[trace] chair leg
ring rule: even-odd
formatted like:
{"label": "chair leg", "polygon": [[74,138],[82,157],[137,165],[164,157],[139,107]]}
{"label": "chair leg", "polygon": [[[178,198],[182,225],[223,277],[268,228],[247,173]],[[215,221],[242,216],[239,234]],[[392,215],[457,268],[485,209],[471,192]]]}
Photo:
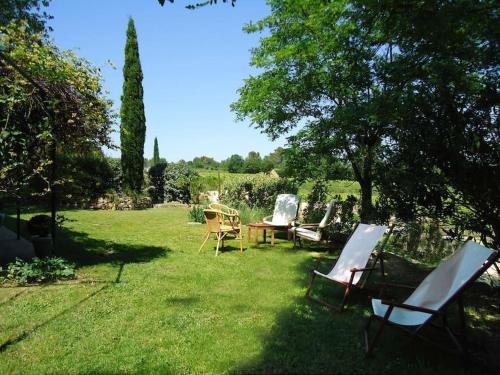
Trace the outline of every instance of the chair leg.
{"label": "chair leg", "polygon": [[351,290],[350,285],[346,285],[345,291],[339,308],[339,312],[343,312],[343,311],[345,307],[346,302]]}
{"label": "chair leg", "polygon": [[368,336],[368,331],[370,327],[371,323],[373,319],[378,319],[375,315],[371,315],[369,319],[368,323],[365,329],[366,351],[366,356],[372,355],[371,354],[383,330],[394,307],[394,306],[390,305],[388,309],[382,320],[378,329],[371,341],[369,341]]}
{"label": "chair leg", "polygon": [[210,233],[207,233],[204,241],[199,249],[199,251],[200,253],[202,249],[205,244],[209,238],[210,237]]}
{"label": "chair leg", "polygon": [[310,296],[310,293],[312,289],[313,285],[314,282],[316,277],[316,272],[315,274],[313,271],[312,276],[308,285],[305,296],[308,297]]}
{"label": "chair leg", "polygon": [[349,282],[346,286],[346,287],[343,298],[341,302],[340,308],[339,311],[341,312],[343,311],[348,297],[353,286],[353,279],[354,281],[355,272],[352,272],[351,270],[351,276]]}
{"label": "chair leg", "polygon": [[239,233],[240,247],[240,251],[243,252],[242,236],[242,228],[240,223],[239,229]]}
{"label": "chair leg", "polygon": [[219,255],[218,254],[219,247],[221,239],[220,233],[218,233],[217,236],[217,243],[215,256]]}

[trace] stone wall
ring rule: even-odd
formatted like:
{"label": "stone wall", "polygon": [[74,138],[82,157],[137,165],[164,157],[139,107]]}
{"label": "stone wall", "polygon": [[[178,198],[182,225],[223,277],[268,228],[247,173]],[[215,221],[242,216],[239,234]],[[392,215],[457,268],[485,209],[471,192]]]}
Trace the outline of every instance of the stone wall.
{"label": "stone wall", "polygon": [[121,197],[102,197],[98,199],[95,203],[90,204],[89,209],[106,210],[136,210],[149,208],[153,208],[152,199],[149,197],[145,197],[138,199],[135,203],[132,198],[127,196]]}

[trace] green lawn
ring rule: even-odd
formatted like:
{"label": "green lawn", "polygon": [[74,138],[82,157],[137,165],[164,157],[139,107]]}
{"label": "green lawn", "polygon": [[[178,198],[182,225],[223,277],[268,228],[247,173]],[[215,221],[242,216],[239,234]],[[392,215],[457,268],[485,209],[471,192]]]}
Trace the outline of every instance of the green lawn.
{"label": "green lawn", "polygon": [[[227,241],[228,249],[215,258],[212,241],[200,255],[198,249],[206,226],[187,224],[187,209],[174,208],[127,212],[78,210],[62,212],[70,220],[59,238],[59,254],[77,263],[78,280],[42,286],[0,289],[0,373],[69,373],[88,374],[145,373],[204,374],[237,373],[438,373],[467,373],[473,371],[454,357],[419,342],[413,343],[397,332],[388,331],[372,358],[365,360],[362,330],[370,310],[366,293],[355,295],[346,313],[340,314],[311,303],[303,297],[315,251],[304,249],[293,250],[290,242],[280,238],[274,248],[268,245],[250,246],[245,242],[245,252],[239,253],[237,240]],[[499,321],[494,297],[477,297],[492,292],[480,284],[465,302],[478,307],[468,309],[473,339],[486,345],[490,351],[498,348]],[[421,280],[428,271],[391,256],[388,271],[390,280],[412,282]],[[318,283],[317,291],[323,298],[340,301],[342,288]],[[14,226],[12,217],[7,224]]]}

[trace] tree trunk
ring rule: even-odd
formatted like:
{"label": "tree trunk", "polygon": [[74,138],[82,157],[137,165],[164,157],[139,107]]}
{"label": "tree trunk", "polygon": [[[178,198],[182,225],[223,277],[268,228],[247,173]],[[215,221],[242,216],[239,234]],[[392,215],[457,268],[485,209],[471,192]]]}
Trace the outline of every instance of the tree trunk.
{"label": "tree trunk", "polygon": [[360,184],[360,192],[361,196],[360,203],[360,220],[364,223],[370,223],[373,218],[373,211],[374,211],[372,202],[373,184],[372,172],[373,164],[373,151],[369,148],[362,161],[362,167],[357,163],[349,149],[346,148],[349,159],[351,163],[356,181]]}
{"label": "tree trunk", "polygon": [[360,219],[362,223],[370,223],[373,217],[372,192],[372,180],[370,175],[370,178],[364,178],[359,181],[360,185],[361,198],[360,207]]}
{"label": "tree trunk", "polygon": [[20,214],[20,200],[18,197],[16,200],[16,236],[17,240],[20,240],[20,225],[21,221]]}
{"label": "tree trunk", "polygon": [[51,195],[50,199],[51,217],[51,229],[52,241],[55,249],[56,233],[56,219],[57,201],[55,185],[56,175],[57,170],[56,169],[56,155],[57,147],[54,141],[52,145],[51,154],[52,163],[51,180]]}

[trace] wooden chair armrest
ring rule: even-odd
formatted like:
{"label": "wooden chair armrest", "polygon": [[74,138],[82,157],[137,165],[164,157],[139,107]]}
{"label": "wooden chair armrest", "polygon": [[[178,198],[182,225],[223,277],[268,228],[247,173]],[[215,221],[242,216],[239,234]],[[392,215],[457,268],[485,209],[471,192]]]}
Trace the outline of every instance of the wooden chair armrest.
{"label": "wooden chair armrest", "polygon": [[383,300],[382,298],[381,303],[385,305],[390,305],[396,307],[403,308],[409,310],[427,313],[432,314],[438,314],[442,316],[443,312],[436,310],[434,310],[417,306],[409,305],[403,303],[399,303],[392,300]]}
{"label": "wooden chair armrest", "polygon": [[315,228],[319,226],[319,223],[315,223],[309,224],[303,223],[305,224],[299,224],[298,226],[302,228]]}
{"label": "wooden chair armrest", "polygon": [[374,270],[377,268],[373,267],[369,267],[367,268],[363,268],[357,269],[359,268],[354,268],[350,269],[350,272],[356,273],[357,272],[361,272],[370,270]]}

